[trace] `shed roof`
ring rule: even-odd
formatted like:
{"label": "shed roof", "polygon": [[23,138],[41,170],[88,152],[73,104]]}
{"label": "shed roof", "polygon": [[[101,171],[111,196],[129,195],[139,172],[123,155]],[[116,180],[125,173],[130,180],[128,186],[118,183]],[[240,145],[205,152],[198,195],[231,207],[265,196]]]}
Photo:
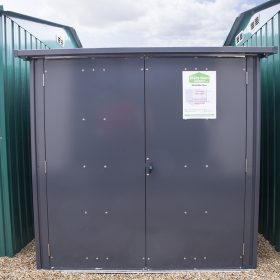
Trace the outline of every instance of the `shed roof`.
{"label": "shed roof", "polygon": [[76,43],[79,48],[82,48],[82,44],[74,28],[69,26],[60,24],[53,22],[45,20],[30,16],[26,15],[11,11],[5,11],[3,8],[3,6],[0,6],[0,15],[4,14],[10,17],[22,19],[30,21],[48,25],[62,28],[69,32],[73,39]]}
{"label": "shed roof", "polygon": [[244,20],[258,12],[265,9],[273,6],[280,3],[280,0],[270,0],[253,8],[241,13],[235,20],[233,24],[229,33],[228,34],[226,39],[224,43],[224,46],[229,46],[232,41],[235,38],[236,34]]}
{"label": "shed roof", "polygon": [[51,57],[62,57],[66,58],[79,56],[80,57],[107,56],[105,57],[112,56],[112,57],[119,56],[166,56],[208,56],[223,57],[258,56],[262,57],[277,53],[277,47],[238,47],[240,48],[232,47],[163,47],[143,48],[93,48],[71,49],[61,49],[39,50],[23,50],[15,51],[15,55],[22,58],[29,60],[35,58],[42,57],[46,58]]}

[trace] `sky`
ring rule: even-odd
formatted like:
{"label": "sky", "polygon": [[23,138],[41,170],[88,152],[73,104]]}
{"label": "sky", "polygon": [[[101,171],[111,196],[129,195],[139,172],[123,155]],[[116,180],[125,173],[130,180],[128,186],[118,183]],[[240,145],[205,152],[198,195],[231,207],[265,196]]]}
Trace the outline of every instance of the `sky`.
{"label": "sky", "polygon": [[84,47],[138,47],[207,46],[221,46],[225,39],[235,19],[240,13],[261,3],[266,2],[259,0],[78,0],[30,0],[26,1],[22,0],[3,0],[4,10],[9,10],[56,22],[74,27],[77,32]]}

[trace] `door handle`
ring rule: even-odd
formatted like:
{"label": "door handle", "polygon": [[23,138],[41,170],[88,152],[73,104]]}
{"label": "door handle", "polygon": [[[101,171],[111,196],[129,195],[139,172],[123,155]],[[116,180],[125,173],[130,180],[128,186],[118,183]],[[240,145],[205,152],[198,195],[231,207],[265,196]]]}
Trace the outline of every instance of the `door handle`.
{"label": "door handle", "polygon": [[153,167],[152,163],[147,163],[145,168],[146,176],[150,176],[151,172],[153,171]]}

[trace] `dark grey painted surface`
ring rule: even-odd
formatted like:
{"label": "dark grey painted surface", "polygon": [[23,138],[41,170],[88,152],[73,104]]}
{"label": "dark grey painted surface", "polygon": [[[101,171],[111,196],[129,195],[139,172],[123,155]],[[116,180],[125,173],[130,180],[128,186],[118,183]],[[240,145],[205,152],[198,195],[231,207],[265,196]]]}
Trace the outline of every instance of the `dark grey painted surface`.
{"label": "dark grey painted surface", "polygon": [[140,48],[91,48],[69,49],[62,49],[40,50],[23,50],[15,51],[15,55],[22,58],[27,59],[31,59],[37,57],[62,57],[93,56],[125,56],[129,55],[158,56],[193,56],[197,55],[202,56],[242,56],[249,55],[256,56],[260,57],[269,55],[273,53],[277,53],[277,47],[237,47],[239,48],[233,47],[172,47],[174,48],[166,47],[156,47],[144,48],[138,47]]}
{"label": "dark grey painted surface", "polygon": [[47,200],[47,191],[45,169],[45,131],[44,98],[45,100],[44,89],[42,86],[43,82],[44,60],[40,58],[39,60],[33,61],[31,67],[31,73],[35,76],[31,76],[30,87],[31,91],[30,95],[31,119],[32,160],[32,180],[33,188],[34,210],[34,215],[35,233],[36,243],[37,263],[39,268],[49,268],[48,243],[49,236],[48,235],[49,228],[48,221],[48,215],[47,211],[48,207]]}
{"label": "dark grey painted surface", "polygon": [[144,73],[141,69],[144,64],[143,59],[134,58],[128,59],[111,59],[81,60],[46,61],[45,112],[47,176],[49,227],[49,240],[51,252],[51,267],[58,268],[87,269],[92,268],[115,269],[139,269],[144,266],[145,246],[145,175],[144,164],[145,160],[144,145]]}
{"label": "dark grey painted surface", "polygon": [[[139,55],[129,59],[113,58],[45,59],[45,87],[43,87],[43,60],[34,61],[34,85],[31,89],[33,156],[33,181],[38,262],[39,268],[126,270],[200,269],[252,268],[256,263],[256,248],[258,191],[259,123],[259,96],[258,57],[228,58],[202,57],[197,53],[194,58],[147,58],[145,53],[145,62]],[[182,120],[182,70],[203,70],[217,70],[218,95],[217,100],[217,120]],[[154,167],[150,176],[145,176],[146,156]],[[245,79],[246,59],[249,79],[246,93]],[[47,161],[47,189],[44,168],[45,157]],[[248,173],[244,173],[246,155],[248,160]],[[242,257],[243,241],[246,255]],[[49,242],[51,256],[47,256]],[[46,128],[44,132],[44,109]]]}
{"label": "dark grey painted surface", "polygon": [[259,60],[249,57],[247,60],[248,82],[247,89],[247,132],[246,155],[248,160],[246,178],[245,208],[244,211],[245,216],[244,219],[244,242],[245,246],[244,250],[243,267],[248,268],[256,267],[257,263],[257,255],[256,251],[257,245],[257,236],[259,204],[259,193],[260,145],[260,121],[261,117],[260,112],[260,88],[259,65]]}
{"label": "dark grey painted surface", "polygon": [[[231,268],[238,268],[242,266],[243,227],[245,179],[246,117],[246,89],[245,78],[246,58],[221,59],[213,58],[196,59],[192,58],[152,58],[147,60],[145,82],[147,131],[146,136],[147,156],[153,164],[154,170],[147,180],[147,255],[150,259],[147,266],[154,269]],[[217,71],[217,120],[182,120],[182,72],[185,67],[190,71]]]}

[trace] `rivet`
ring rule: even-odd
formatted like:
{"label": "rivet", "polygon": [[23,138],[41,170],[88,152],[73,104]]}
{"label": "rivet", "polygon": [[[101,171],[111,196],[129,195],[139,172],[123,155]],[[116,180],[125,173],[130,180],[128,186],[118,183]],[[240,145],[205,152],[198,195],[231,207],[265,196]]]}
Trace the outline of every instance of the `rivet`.
{"label": "rivet", "polygon": [[43,71],[46,73],[47,73],[47,70]]}
{"label": "rivet", "polygon": [[81,69],[82,72],[86,71],[84,70],[86,69]]}
{"label": "rivet", "polygon": [[149,256],[147,259],[148,260],[150,260]]}
{"label": "rivet", "polygon": [[99,260],[98,256],[97,258],[96,256],[96,260]]}
{"label": "rivet", "polygon": [[104,165],[104,168],[107,168],[107,165]]}
{"label": "rivet", "polygon": [[86,165],[84,163],[83,168],[86,168]]}
{"label": "rivet", "polygon": [[145,260],[145,257],[142,257],[142,260]]}
{"label": "rivet", "polygon": [[188,68],[184,68],[185,72],[187,69]]}
{"label": "rivet", "polygon": [[209,68],[205,68],[206,72],[208,69]]}
{"label": "rivet", "polygon": [[205,210],[205,214],[209,213],[207,212],[209,211]]}
{"label": "rivet", "polygon": [[103,67],[102,71],[106,71],[105,67],[104,69]]}
{"label": "rivet", "polygon": [[187,168],[187,165],[185,163],[184,168]]}
{"label": "rivet", "polygon": [[82,117],[82,121],[85,121],[87,119],[83,118]]}
{"label": "rivet", "polygon": [[103,212],[106,214],[108,214],[108,211]]}
{"label": "rivet", "polygon": [[246,71],[245,67],[244,69],[243,67],[243,71]]}
{"label": "rivet", "polygon": [[145,70],[143,69],[145,68],[141,68],[141,71]]}
{"label": "rivet", "polygon": [[84,259],[88,260],[90,258],[87,257]]}
{"label": "rivet", "polygon": [[192,258],[196,261],[197,258],[196,257]]}
{"label": "rivet", "polygon": [[197,70],[197,68],[194,69]]}
{"label": "rivet", "polygon": [[144,69],[147,71],[150,69],[148,68]]}
{"label": "rivet", "polygon": [[205,166],[205,168],[208,168],[209,167],[207,163]]}
{"label": "rivet", "polygon": [[206,257],[202,258],[205,260],[206,260]]}
{"label": "rivet", "polygon": [[104,117],[103,120],[106,121],[106,117]]}
{"label": "rivet", "polygon": [[87,215],[87,211],[84,211],[84,214]]}
{"label": "rivet", "polygon": [[95,68],[93,68],[92,71],[95,71]]}
{"label": "rivet", "polygon": [[106,256],[106,260],[109,260],[108,256],[107,258]]}
{"label": "rivet", "polygon": [[51,267],[51,269],[54,269],[54,267]]}
{"label": "rivet", "polygon": [[240,260],[241,259],[244,257],[240,256]]}
{"label": "rivet", "polygon": [[0,140],[4,139],[2,138],[4,137],[0,136]]}
{"label": "rivet", "polygon": [[146,176],[150,176],[149,172],[148,174],[147,172]]}
{"label": "rivet", "polygon": [[185,216],[187,213],[187,211],[184,211]]}
{"label": "rivet", "polygon": [[238,267],[241,269],[242,269],[242,267]]}
{"label": "rivet", "polygon": [[186,260],[186,257],[184,257],[184,260]]}
{"label": "rivet", "polygon": [[53,256],[49,257],[52,259],[53,259]]}
{"label": "rivet", "polygon": [[146,160],[149,160],[151,158],[147,157]]}

